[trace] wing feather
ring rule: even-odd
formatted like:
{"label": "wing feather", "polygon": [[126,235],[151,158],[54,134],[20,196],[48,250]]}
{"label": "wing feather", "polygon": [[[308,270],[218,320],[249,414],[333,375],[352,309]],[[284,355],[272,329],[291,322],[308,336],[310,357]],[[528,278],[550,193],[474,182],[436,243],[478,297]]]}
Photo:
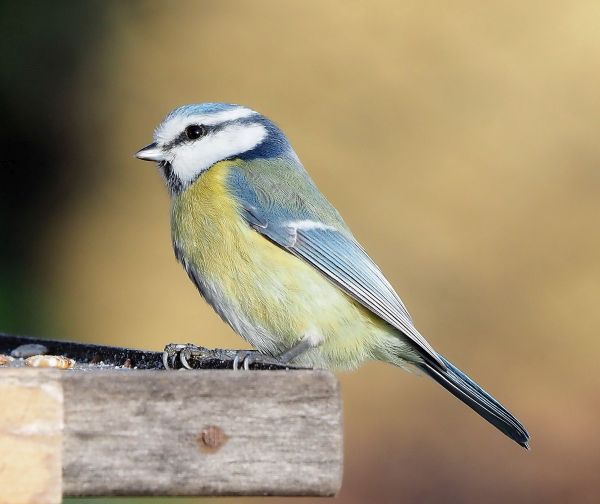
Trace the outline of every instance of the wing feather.
{"label": "wing feather", "polygon": [[432,347],[416,329],[409,314],[404,305],[376,265],[353,238],[334,229],[322,229],[316,228],[311,230],[298,228],[296,241],[288,250],[295,255],[307,261],[340,287],[348,294],[381,318],[399,330],[437,363],[445,367]]}
{"label": "wing feather", "polygon": [[284,249],[313,266],[332,282],[357,301],[382,319],[397,329],[407,338],[412,341],[423,356],[438,368],[446,369],[445,364],[431,346],[413,325],[411,317],[399,297],[378,267],[352,235],[337,212],[316,188],[302,167],[295,171],[289,166],[270,165],[271,173],[265,173],[265,165],[256,170],[238,168],[233,170],[229,178],[230,188],[241,205],[241,214],[251,227]]}

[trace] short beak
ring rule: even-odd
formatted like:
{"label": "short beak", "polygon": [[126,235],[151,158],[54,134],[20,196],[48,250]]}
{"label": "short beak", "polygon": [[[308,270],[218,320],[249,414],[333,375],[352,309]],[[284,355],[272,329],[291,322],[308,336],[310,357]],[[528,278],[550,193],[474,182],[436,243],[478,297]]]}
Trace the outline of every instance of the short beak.
{"label": "short beak", "polygon": [[162,151],[163,150],[158,147],[157,143],[153,143],[139,150],[134,156],[141,160],[152,161],[160,162],[164,160],[164,155]]}

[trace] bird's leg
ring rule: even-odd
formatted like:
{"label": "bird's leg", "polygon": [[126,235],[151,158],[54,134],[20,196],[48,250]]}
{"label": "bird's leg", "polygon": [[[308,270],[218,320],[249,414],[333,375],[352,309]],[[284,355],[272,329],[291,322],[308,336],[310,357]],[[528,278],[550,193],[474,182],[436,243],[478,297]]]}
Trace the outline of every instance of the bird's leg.
{"label": "bird's leg", "polygon": [[233,362],[233,369],[236,370],[249,370],[251,364],[256,363],[269,364],[273,364],[285,367],[294,359],[312,347],[309,341],[304,339],[289,349],[276,356],[272,357],[265,356],[256,351],[242,350],[237,352]]}
{"label": "bird's leg", "polygon": [[286,364],[308,350],[312,347],[311,343],[308,340],[304,339],[289,349],[275,357],[276,360],[283,364]]}
{"label": "bird's leg", "polygon": [[250,370],[250,366],[253,365],[259,369],[287,369],[296,367],[287,363],[287,361],[282,361],[277,357],[273,357],[262,353],[256,350],[239,350],[234,353],[232,365],[232,369],[236,371],[241,370]]}
{"label": "bird's leg", "polygon": [[251,364],[256,363],[267,365],[275,365],[283,367],[288,367],[289,363],[294,359],[305,352],[312,347],[311,343],[307,340],[301,340],[301,341],[289,349],[273,357],[266,356],[256,351],[245,350],[241,350],[237,352],[233,362],[233,369],[236,370],[249,370]]}

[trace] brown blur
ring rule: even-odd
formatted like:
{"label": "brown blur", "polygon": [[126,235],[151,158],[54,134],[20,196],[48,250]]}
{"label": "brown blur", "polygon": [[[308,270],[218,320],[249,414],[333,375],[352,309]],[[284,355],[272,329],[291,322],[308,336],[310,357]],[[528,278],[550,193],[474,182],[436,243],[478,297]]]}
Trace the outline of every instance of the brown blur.
{"label": "brown blur", "polygon": [[345,476],[338,502],[594,502],[600,498],[597,470],[600,465],[599,421],[600,235],[600,3],[589,1],[526,2],[266,1],[110,3],[106,23],[70,85],[63,126],[71,147],[69,165],[87,173],[73,198],[45,226],[34,260],[51,295],[50,310],[63,338],[156,349],[170,342],[197,342],[206,346],[243,347],[241,340],[205,304],[174,259],[170,243],[167,193],[154,166],[134,159],[133,152],[150,142],[155,125],[175,106],[194,102],[221,101],[245,104],[274,119],[285,130],[308,170],[400,293],[422,333],[442,353],[483,384],[524,422],[532,434],[532,452],[524,452],[431,381],[382,364],[370,364],[353,373],[342,375],[345,413]]}

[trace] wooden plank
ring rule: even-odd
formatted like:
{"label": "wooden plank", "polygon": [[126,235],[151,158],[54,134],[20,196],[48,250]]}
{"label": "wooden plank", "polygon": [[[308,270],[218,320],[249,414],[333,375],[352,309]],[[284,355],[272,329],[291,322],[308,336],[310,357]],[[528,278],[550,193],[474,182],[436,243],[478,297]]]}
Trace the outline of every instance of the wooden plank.
{"label": "wooden plank", "polygon": [[0,493],[2,504],[56,504],[62,501],[61,481],[62,477],[62,459],[63,395],[59,372],[51,370],[15,369],[1,369],[0,374]]}
{"label": "wooden plank", "polygon": [[124,371],[66,372],[62,374],[65,399],[64,492],[68,496],[121,495],[333,495],[340,489],[342,475],[342,448],[341,405],[338,382],[331,373],[324,371],[177,371]]}

